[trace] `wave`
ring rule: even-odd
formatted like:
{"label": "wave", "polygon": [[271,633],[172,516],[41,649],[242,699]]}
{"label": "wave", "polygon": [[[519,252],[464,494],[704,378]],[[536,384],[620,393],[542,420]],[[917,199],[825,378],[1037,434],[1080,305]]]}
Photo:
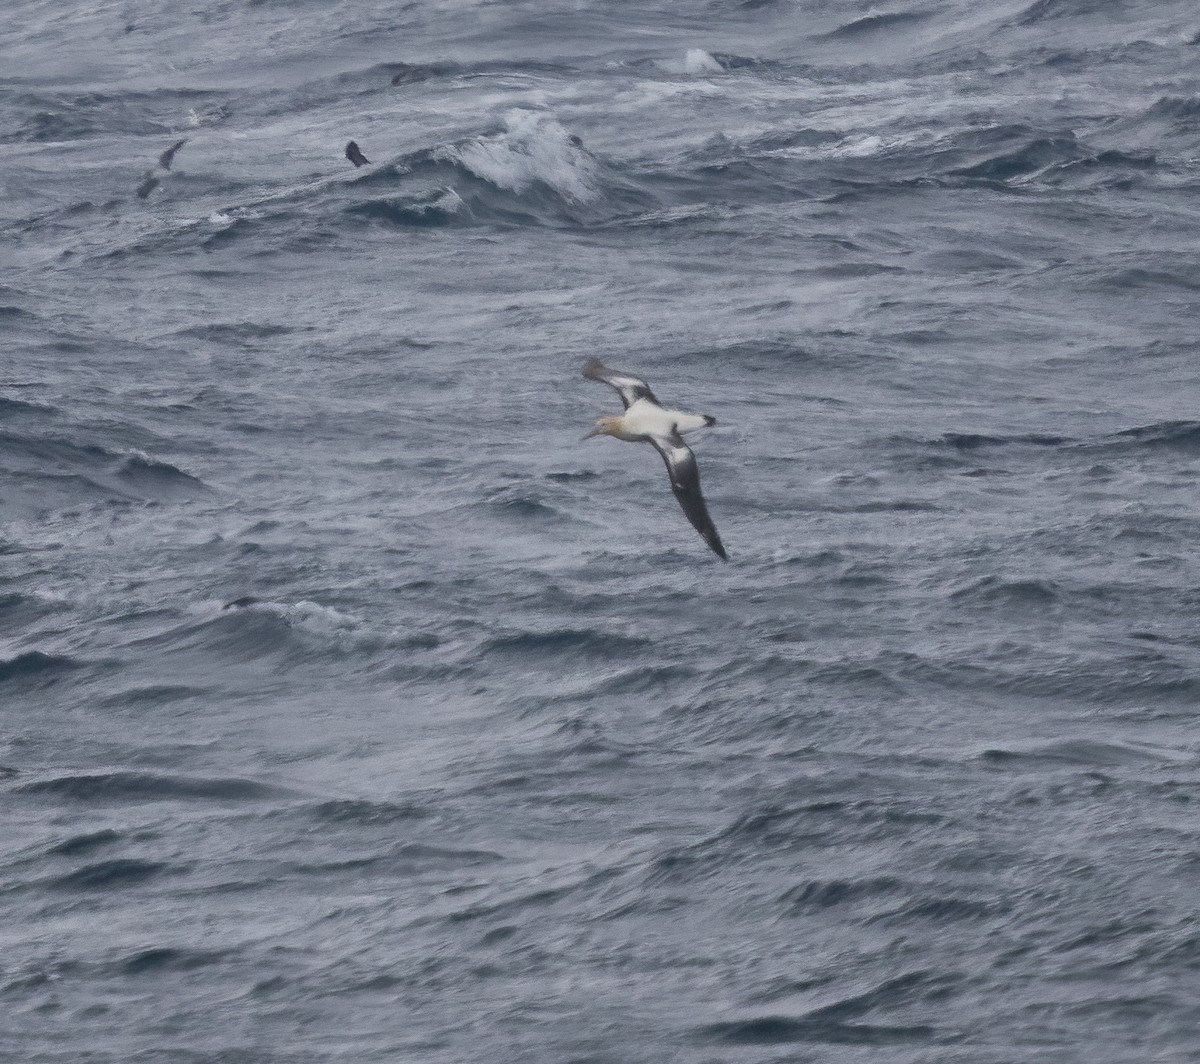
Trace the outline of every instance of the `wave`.
{"label": "wave", "polygon": [[501,517],[514,518],[520,520],[551,520],[563,518],[564,514],[556,507],[547,502],[527,486],[515,485],[501,489],[483,500],[483,504],[495,514]]}
{"label": "wave", "polygon": [[131,688],[106,697],[101,704],[107,707],[138,705],[165,705],[172,702],[203,697],[209,694],[207,689],[183,685],[161,684],[154,684],[146,686]]}
{"label": "wave", "polygon": [[21,653],[7,659],[0,659],[0,683],[33,687],[44,687],[55,683],[84,667],[85,663],[65,655],[49,654],[35,650]]}
{"label": "wave", "polygon": [[[842,506],[824,506],[825,512],[840,512],[870,514],[875,513],[934,513],[942,511],[942,507],[929,501],[917,499],[893,499],[889,500],[874,500],[867,502]],[[882,577],[879,582],[883,582]]]}
{"label": "wave", "polygon": [[[1193,258],[1189,258],[1177,264],[1175,269],[1126,268],[1112,272],[1103,272],[1092,281],[1093,286],[1101,290],[1114,289],[1122,291],[1144,289],[1159,293],[1168,289],[1177,289],[1187,292],[1200,291],[1200,273]],[[1157,260],[1164,265],[1170,264],[1174,257],[1164,254]]]}
{"label": "wave", "polygon": [[949,432],[934,440],[928,441],[931,446],[944,445],[959,451],[972,451],[984,448],[1023,445],[1037,447],[1056,447],[1072,442],[1071,438],[1047,433],[1034,433],[1010,435],[988,435],[982,434]]}
{"label": "wave", "polygon": [[1200,451],[1200,421],[1176,420],[1155,423],[1123,430],[1116,433],[1109,439],[1109,446],[1127,447],[1132,446],[1150,449],[1165,449],[1178,450],[1188,453]]}
{"label": "wave", "polygon": [[932,921],[939,925],[960,920],[979,920],[1007,910],[1007,906],[991,901],[983,901],[953,896],[919,897],[895,909],[871,918],[872,923],[890,923],[907,927],[915,920]]}
{"label": "wave", "polygon": [[[1090,145],[1070,130],[1005,124],[959,131],[930,141],[927,136],[900,134],[891,137],[843,131],[819,141],[757,154],[749,144],[745,158],[727,149],[709,167],[708,176],[743,178],[747,194],[760,201],[801,196],[832,204],[855,201],[865,196],[893,195],[930,188],[990,188],[1005,192],[1058,188],[1127,188],[1150,179],[1160,166],[1157,154],[1141,145]],[[798,167],[797,162],[825,164],[816,172],[812,166]],[[1111,129],[1104,136],[1110,140],[1116,135]]]}
{"label": "wave", "polygon": [[169,463],[156,460],[144,454],[135,453],[123,457],[113,475],[124,486],[132,489],[141,497],[163,501],[179,497],[190,497],[209,490],[203,482]]}
{"label": "wave", "polygon": [[695,882],[710,876],[735,859],[737,852],[773,850],[789,851],[806,847],[823,836],[825,828],[807,825],[808,808],[768,804],[742,813],[724,827],[689,845],[672,847],[654,856],[646,872],[646,881],[650,884]]}
{"label": "wave", "polygon": [[931,184],[952,187],[979,186],[1009,189],[1030,186],[1099,188],[1125,186],[1154,172],[1159,165],[1156,153],[1136,145],[1121,147],[1110,144],[1093,147],[1069,130],[1036,127],[1020,123],[971,128],[950,134],[930,144],[916,139],[882,147],[874,155],[886,165],[886,174],[878,177],[868,171],[857,176],[860,183],[892,189],[925,186]]}
{"label": "wave", "polygon": [[259,660],[271,656],[293,654],[298,658],[305,654],[303,641],[286,618],[277,612],[247,605],[198,621],[193,621],[138,640],[133,646],[144,651],[151,648],[179,653],[194,652],[216,655],[227,660],[245,663]]}
{"label": "wave", "polygon": [[395,846],[386,852],[337,858],[330,860],[310,862],[296,862],[286,866],[291,873],[304,876],[337,874],[347,872],[361,873],[368,869],[383,869],[394,875],[406,876],[438,870],[454,870],[504,861],[504,856],[492,850],[461,849],[418,843],[406,843]]}
{"label": "wave", "polygon": [[88,774],[76,774],[35,781],[18,786],[15,792],[30,796],[89,803],[140,802],[190,800],[232,802],[261,801],[291,794],[283,788],[237,777],[213,778],[162,775],[140,772],[111,772]]}
{"label": "wave", "polygon": [[550,472],[543,475],[544,479],[560,483],[570,483],[576,481],[597,479],[602,475],[592,470],[583,470],[571,471],[560,471]]}
{"label": "wave", "polygon": [[1111,0],[1035,0],[1016,17],[1016,24],[1022,26],[1031,26],[1054,20],[1073,18],[1086,18],[1090,20],[1111,14],[1116,6]]}
{"label": "wave", "polygon": [[975,179],[998,183],[1006,182],[1019,177],[1026,177],[1043,171],[1054,165],[1078,159],[1084,151],[1072,133],[1032,138],[1013,150],[989,156],[974,164],[948,171],[949,176]]}
{"label": "wave", "polygon": [[832,41],[845,40],[857,40],[880,33],[893,33],[899,29],[919,26],[932,16],[926,12],[892,12],[867,15],[844,24],[829,32],[821,35],[819,39]]}
{"label": "wave", "polygon": [[183,655],[217,656],[227,662],[243,664],[275,658],[280,665],[295,665],[356,654],[368,655],[393,642],[365,626],[355,617],[328,606],[305,600],[292,603],[259,600],[251,595],[223,605],[216,613],[210,606],[200,608],[201,616],[136,640],[128,646],[144,654],[150,650]]}
{"label": "wave", "polygon": [[1026,769],[1053,768],[1066,765],[1090,768],[1136,767],[1161,763],[1165,760],[1163,753],[1129,744],[1108,743],[1091,740],[1063,740],[1016,749],[1006,748],[992,748],[985,750],[979,755],[980,759],[995,767]]}
{"label": "wave", "polygon": [[372,199],[346,208],[345,213],[350,216],[399,227],[426,228],[438,228],[455,223],[469,224],[476,221],[475,215],[461,195],[453,187],[448,186],[439,189],[402,198],[382,199]]}
{"label": "wave", "polygon": [[1177,173],[1182,165],[1185,173],[1191,170],[1190,162],[1200,141],[1200,96],[1163,95],[1139,113],[1112,121],[1102,133],[1106,148],[1121,151],[1136,158],[1148,159],[1153,156],[1157,166],[1159,155],[1165,159],[1163,166],[1168,172]]}
{"label": "wave", "polygon": [[415,804],[363,799],[338,799],[326,801],[304,810],[315,819],[328,824],[352,824],[360,826],[384,825],[424,818],[430,815],[431,810]]}
{"label": "wave", "polygon": [[950,592],[951,600],[962,603],[976,603],[990,607],[1004,605],[1020,608],[1036,607],[1043,608],[1062,603],[1062,593],[1054,581],[1033,579],[1019,580],[1008,580],[992,575],[977,579],[966,586]]}
{"label": "wave", "polygon": [[688,50],[685,55],[682,67],[683,72],[691,75],[714,74],[723,74],[726,69],[713,55],[702,49],[694,48]]}
{"label": "wave", "polygon": [[900,435],[891,436],[879,441],[888,459],[903,468],[924,469],[971,470],[974,475],[985,475],[987,471],[976,469],[979,463],[986,460],[987,452],[1023,449],[1049,449],[1068,446],[1077,442],[1072,438],[1050,433],[991,434],[960,432],[948,432],[938,437],[924,438]]}
{"label": "wave", "polygon": [[928,1041],[937,1037],[936,1029],[926,1025],[882,1025],[863,1022],[862,1017],[878,1010],[901,1011],[935,1002],[941,1003],[961,985],[961,972],[918,969],[894,976],[863,992],[852,994],[797,1016],[761,1015],[703,1024],[697,1032],[706,1039],[737,1045],[765,1045],[812,1042],[834,1044],[880,1046]]}
{"label": "wave", "polygon": [[530,657],[536,660],[548,655],[561,653],[594,655],[606,659],[618,659],[644,651],[649,644],[644,640],[608,633],[594,629],[558,629],[544,632],[525,631],[492,637],[480,649],[482,654],[504,654]]}
{"label": "wave", "polygon": [[[1167,658],[1146,653],[1111,655],[1103,660],[1067,658],[1045,655],[1032,660],[1030,648],[1015,644],[1001,644],[992,660],[925,657],[911,652],[882,654],[882,663],[904,682],[953,690],[983,691],[1033,698],[1089,702],[1094,706],[1120,706],[1153,700],[1173,705],[1200,697],[1200,674]],[[1021,615],[1028,617],[1031,611],[1026,606]]]}
{"label": "wave", "polygon": [[685,685],[696,680],[699,671],[689,666],[639,664],[639,665],[610,672],[601,679],[571,696],[559,694],[558,699],[562,702],[572,701],[588,703],[598,696],[617,696],[652,695],[664,691],[679,692],[687,689]]}
{"label": "wave", "polygon": [[[512,58],[471,61],[441,60],[418,62],[396,60],[380,63],[306,83],[300,90],[306,100],[311,100],[323,88],[330,90],[330,95],[343,99],[347,89],[368,92],[388,87],[403,88],[422,85],[427,82],[454,79],[468,80],[480,78],[524,76],[569,76],[575,69],[570,63],[547,60]],[[295,102],[288,100],[289,108]]]}
{"label": "wave", "polygon": [[0,446],[5,459],[26,459],[40,468],[52,465],[61,469],[65,467],[93,468],[105,460],[116,459],[116,455],[98,445],[76,442],[62,438],[19,434],[11,432],[0,432]]}
{"label": "wave", "polygon": [[732,1045],[776,1045],[798,1043],[816,1043],[880,1047],[928,1041],[935,1033],[934,1028],[925,1025],[891,1026],[862,1023],[847,1023],[825,1017],[818,1011],[806,1017],[792,1017],[772,1015],[708,1024],[699,1029],[702,1036]]}
{"label": "wave", "polygon": [[[0,419],[25,418],[23,417],[40,418],[53,416],[59,412],[57,408],[47,404],[34,403],[23,400],[0,396]],[[1,315],[5,308],[0,308]]]}
{"label": "wave", "polygon": [[1158,157],[1152,152],[1121,151],[1112,149],[1071,159],[1048,167],[1036,176],[1039,182],[1048,186],[1084,189],[1128,189],[1158,167]]}
{"label": "wave", "polygon": [[[0,630],[27,632],[35,621],[49,614],[67,609],[69,604],[65,599],[14,592],[0,593]],[[4,663],[0,658],[0,683],[3,679]]]}
{"label": "wave", "polygon": [[[632,217],[658,204],[648,191],[587,150],[580,139],[543,111],[513,110],[499,130],[419,150],[350,175],[324,178],[218,211],[201,223],[189,223],[154,239],[175,245],[212,249],[252,243],[260,253],[268,247],[325,252],[339,236],[339,222],[409,228],[493,226],[596,227]],[[105,256],[121,258],[155,249],[144,241],[107,251]]]}
{"label": "wave", "polygon": [[297,332],[311,332],[315,327],[270,323],[243,321],[241,322],[219,322],[182,329],[171,335],[183,338],[195,339],[220,344],[245,344],[293,334]]}
{"label": "wave", "polygon": [[59,856],[80,856],[119,842],[123,840],[125,836],[121,833],[112,829],[104,829],[97,831],[71,836],[52,846],[47,850],[48,854]]}
{"label": "wave", "polygon": [[655,193],[667,203],[658,210],[692,211],[680,220],[687,221],[709,217],[718,222],[729,219],[729,208],[717,209],[724,203],[736,203],[739,207],[750,203],[773,204],[794,202],[796,198],[811,199],[816,195],[812,171],[802,163],[831,155],[846,142],[845,134],[802,126],[739,137],[721,133],[712,134],[699,146],[655,166],[653,177]]}
{"label": "wave", "polygon": [[0,454],[3,458],[3,471],[28,494],[27,507],[39,510],[101,500],[172,502],[209,492],[202,481],[173,465],[136,450],[114,450],[99,444],[53,435],[40,435],[27,432],[3,431],[0,435]]}
{"label": "wave", "polygon": [[123,135],[165,137],[174,135],[178,128],[178,115],[181,108],[209,99],[213,95],[205,90],[180,90],[160,89],[152,92],[136,91],[114,92],[28,92],[11,97],[5,102],[14,113],[7,122],[8,132],[0,133],[0,143],[37,143],[75,141],[100,135],[115,136]]}
{"label": "wave", "polygon": [[522,194],[537,186],[551,189],[567,202],[584,203],[595,200],[601,193],[600,167],[594,158],[584,150],[581,141],[552,119],[534,112],[514,111],[506,118],[506,129],[494,135],[475,138],[455,147],[440,150],[439,155],[459,164],[469,172],[499,188]]}
{"label": "wave", "polygon": [[127,858],[118,858],[88,865],[66,874],[51,878],[46,885],[52,889],[67,890],[107,890],[139,886],[159,877],[171,867],[166,863]]}
{"label": "wave", "polygon": [[1185,97],[1165,96],[1160,98],[1145,111],[1144,117],[1148,119],[1170,119],[1178,123],[1180,128],[1192,129],[1200,126],[1200,97]]}
{"label": "wave", "polygon": [[[352,182],[353,191],[368,195],[344,209],[346,215],[403,226],[439,226],[455,224],[514,224],[595,226],[652,206],[652,197],[586,150],[581,140],[548,115],[531,111],[513,111],[506,117],[503,130],[416,153]],[[390,194],[381,197],[374,193],[385,186]]]}
{"label": "wave", "polygon": [[154,975],[168,971],[191,971],[223,960],[229,956],[228,951],[220,950],[208,950],[162,947],[154,947],[138,951],[117,962],[116,967],[121,975],[134,976],[147,974]]}
{"label": "wave", "polygon": [[785,892],[779,900],[785,905],[788,914],[794,915],[857,903],[867,899],[890,895],[905,888],[903,882],[890,875],[857,879],[813,880],[792,888]]}

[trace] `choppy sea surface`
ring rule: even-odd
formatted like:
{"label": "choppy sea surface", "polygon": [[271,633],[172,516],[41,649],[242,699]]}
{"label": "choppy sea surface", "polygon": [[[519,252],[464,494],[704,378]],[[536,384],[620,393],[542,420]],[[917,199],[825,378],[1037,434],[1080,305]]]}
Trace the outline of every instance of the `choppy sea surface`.
{"label": "choppy sea surface", "polygon": [[[1192,0],[850,0],[434,2],[13,0],[0,23],[0,1052],[4,1062],[837,1062],[1200,1061],[1200,516],[1200,13]],[[579,374],[588,356],[645,376],[664,401],[719,418],[697,449],[708,504],[732,559],[722,565],[684,520],[652,448],[579,438],[618,398]],[[341,153],[352,138],[372,162],[356,171]]]}

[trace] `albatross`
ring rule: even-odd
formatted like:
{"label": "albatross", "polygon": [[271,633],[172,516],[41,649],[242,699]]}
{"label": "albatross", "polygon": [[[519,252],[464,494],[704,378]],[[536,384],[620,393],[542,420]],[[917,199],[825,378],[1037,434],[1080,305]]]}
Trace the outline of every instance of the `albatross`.
{"label": "albatross", "polygon": [[716,424],[713,416],[689,414],[663,408],[644,379],[606,367],[598,359],[590,359],[583,367],[584,378],[607,384],[616,390],[625,408],[622,415],[604,415],[597,419],[595,428],[584,436],[584,440],[600,436],[610,436],[626,442],[647,442],[653,445],[665,461],[673,491],[689,521],[713,551],[723,560],[727,560],[727,554],[709,514],[701,491],[695,455],[683,440],[683,435]]}

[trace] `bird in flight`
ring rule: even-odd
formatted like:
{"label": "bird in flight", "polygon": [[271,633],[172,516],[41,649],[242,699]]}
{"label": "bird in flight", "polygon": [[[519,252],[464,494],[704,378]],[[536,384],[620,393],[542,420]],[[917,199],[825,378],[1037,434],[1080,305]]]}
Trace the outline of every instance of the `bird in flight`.
{"label": "bird in flight", "polygon": [[145,200],[161,183],[166,174],[170,169],[176,153],[187,143],[187,138],[179,140],[159,155],[158,168],[147,170],[143,176],[143,180],[136,190],[138,197]]}
{"label": "bird in flight", "polygon": [[727,560],[727,554],[709,514],[701,491],[695,455],[683,440],[683,435],[716,424],[714,417],[664,409],[643,379],[605,367],[598,359],[590,359],[583,367],[583,377],[612,386],[620,396],[625,409],[622,415],[605,415],[598,418],[595,427],[583,439],[607,435],[626,442],[650,442],[665,460],[672,489],[686,516],[712,550],[723,560]]}
{"label": "bird in flight", "polygon": [[364,155],[355,141],[350,140],[345,149],[345,157],[354,165],[356,169],[364,165],[369,165],[370,161]]}
{"label": "bird in flight", "polygon": [[166,170],[170,170],[175,155],[181,147],[187,143],[187,138],[179,140],[161,154],[159,158],[159,166]]}

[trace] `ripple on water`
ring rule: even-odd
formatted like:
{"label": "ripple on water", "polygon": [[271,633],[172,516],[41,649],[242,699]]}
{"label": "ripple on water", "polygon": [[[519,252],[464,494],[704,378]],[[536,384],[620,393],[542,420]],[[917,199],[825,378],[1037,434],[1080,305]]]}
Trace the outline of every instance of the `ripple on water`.
{"label": "ripple on water", "polygon": [[68,891],[92,891],[105,892],[111,890],[137,887],[157,879],[167,873],[173,867],[164,862],[149,861],[132,858],[116,858],[86,865],[71,872],[51,878],[47,885],[54,889]]}
{"label": "ripple on water", "polygon": [[292,794],[287,789],[250,780],[237,778],[211,778],[153,774],[141,772],[111,772],[107,773],[81,773],[33,781],[21,785],[13,792],[33,797],[94,804],[133,802],[181,801],[214,801],[231,802],[264,801]]}

